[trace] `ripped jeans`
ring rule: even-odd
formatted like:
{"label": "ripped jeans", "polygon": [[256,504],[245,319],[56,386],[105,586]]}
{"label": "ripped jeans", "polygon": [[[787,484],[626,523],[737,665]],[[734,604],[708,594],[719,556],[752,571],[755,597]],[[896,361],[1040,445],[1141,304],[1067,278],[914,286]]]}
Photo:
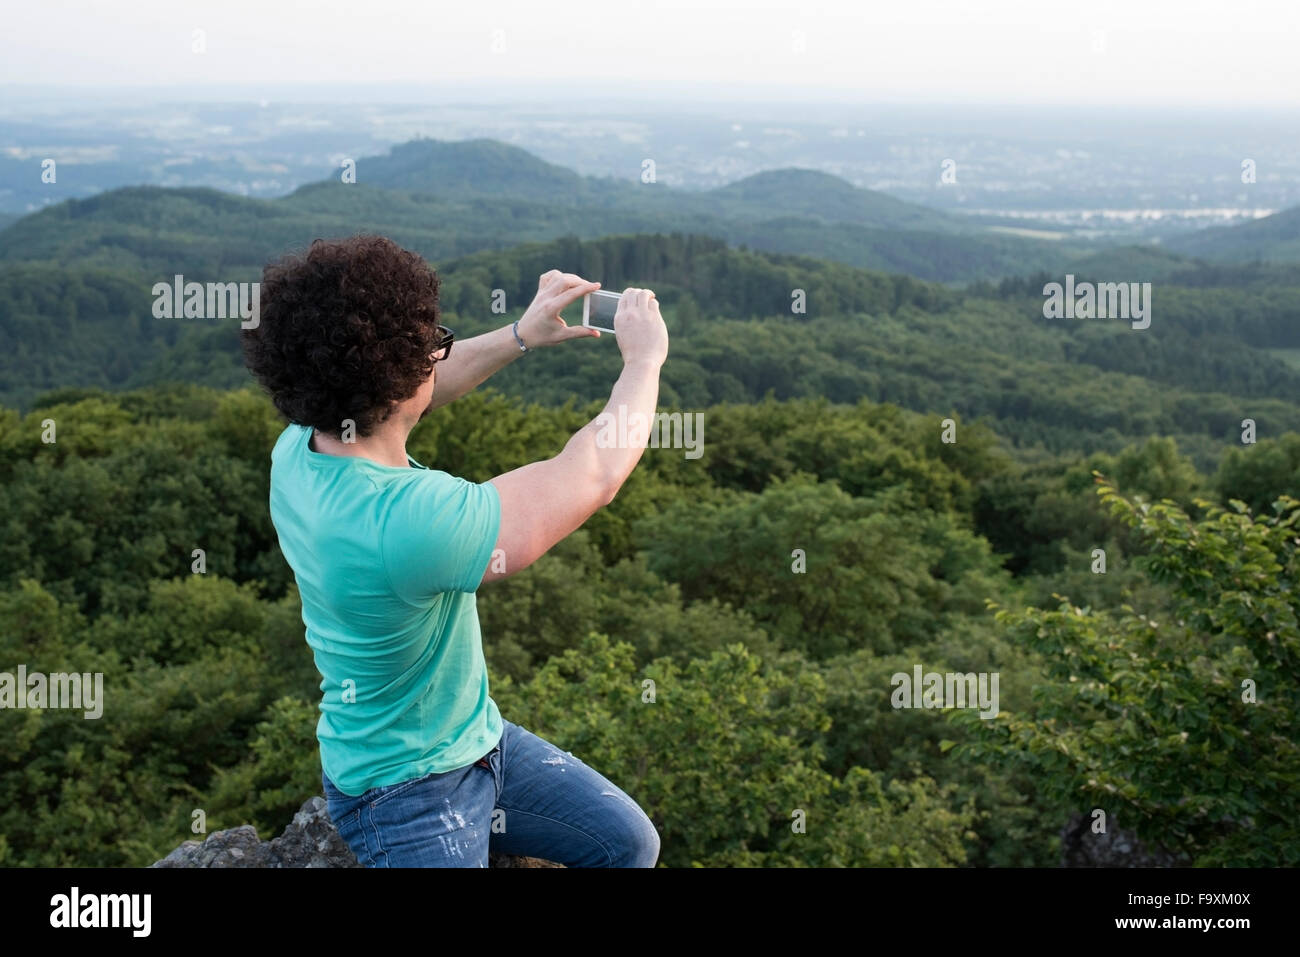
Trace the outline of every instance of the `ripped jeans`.
{"label": "ripped jeans", "polygon": [[573,867],[654,867],[660,848],[659,835],[645,813],[628,795],[578,759],[504,718],[501,741],[485,757],[465,767],[372,789],[357,797],[344,794],[322,773],[329,814],[342,837],[365,867],[487,867],[490,852],[536,857]]}

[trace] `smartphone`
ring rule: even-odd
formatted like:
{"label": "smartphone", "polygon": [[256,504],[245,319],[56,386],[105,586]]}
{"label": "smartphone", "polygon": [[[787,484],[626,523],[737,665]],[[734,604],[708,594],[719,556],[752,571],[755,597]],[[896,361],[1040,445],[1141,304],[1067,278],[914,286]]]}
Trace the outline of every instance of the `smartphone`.
{"label": "smartphone", "polygon": [[584,296],[583,315],[583,325],[604,332],[614,333],[614,319],[622,294],[603,290],[598,290]]}

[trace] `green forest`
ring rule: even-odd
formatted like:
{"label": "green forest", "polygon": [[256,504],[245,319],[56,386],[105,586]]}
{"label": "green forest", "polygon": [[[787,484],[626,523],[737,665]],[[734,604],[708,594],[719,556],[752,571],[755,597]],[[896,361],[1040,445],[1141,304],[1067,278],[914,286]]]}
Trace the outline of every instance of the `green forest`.
{"label": "green forest", "polygon": [[[462,339],[518,318],[548,268],[657,291],[672,338],[659,409],[703,415],[703,455],[651,448],[613,503],[535,565],[478,593],[492,692],[504,715],[580,756],[626,790],[656,823],[664,866],[1058,866],[1066,821],[1096,811],[1189,866],[1300,864],[1300,364],[1300,267],[1280,261],[1215,265],[1150,250],[1052,251],[973,236],[884,203],[855,207],[822,180],[795,183],[803,198],[764,210],[752,184],[700,199],[684,230],[665,204],[609,198],[617,190],[534,170],[536,191],[569,183],[565,203],[421,193],[421,166],[392,160],[375,187],[320,184],[273,202],[197,190],[127,189],[53,207],[0,230],[0,621],[0,669],[104,674],[103,718],[57,709],[6,710],[0,744],[0,866],[144,866],[190,838],[197,811],[210,832],[251,822],[269,839],[321,785],[315,732],[320,682],[304,639],[300,603],[268,515],[270,450],[284,423],[241,365],[237,321],[153,318],[150,287],[173,276],[253,282],[266,261],[317,236],[379,228],[438,267],[445,320]],[[420,462],[477,482],[557,452],[600,409],[621,364],[608,336],[520,358],[486,385],[423,420],[407,449]],[[1152,324],[1043,318],[1043,286],[1069,269],[1079,277],[1156,280]],[[892,676],[922,671],[999,674],[999,713],[894,706]]]}
{"label": "green forest", "polygon": [[[718,403],[813,397],[849,404],[865,398],[920,411],[950,411],[985,420],[1016,448],[1054,453],[1112,452],[1152,434],[1174,437],[1200,467],[1210,471],[1250,417],[1265,436],[1300,430],[1300,372],[1284,355],[1300,347],[1300,268],[1276,266],[1179,270],[1157,283],[1151,328],[1135,332],[1124,321],[1045,320],[1041,310],[1047,273],[957,288],[824,260],[730,247],[720,238],[687,234],[642,234],[585,241],[572,236],[497,252],[480,252],[439,263],[444,311],[462,335],[487,330],[519,315],[535,290],[537,276],[551,267],[600,277],[609,289],[639,282],[653,285],[664,304],[673,339],[673,360],[665,370],[662,400],[667,407],[696,409]],[[53,261],[0,262],[0,328],[12,345],[0,361],[0,398],[21,410],[42,393],[65,387],[132,388],[171,381],[236,388],[250,381],[238,353],[238,322],[152,318],[150,288],[177,273],[252,282],[260,272],[234,269],[204,243],[178,245],[171,267],[163,248],[146,256],[122,239],[123,266],[63,268]],[[543,363],[516,363],[492,383],[502,391],[548,405],[606,396],[619,364],[611,343],[582,343]],[[493,315],[494,290],[501,290],[506,311]],[[803,292],[803,310],[795,311],[795,290]]]}
{"label": "green forest", "polygon": [[[600,766],[644,806],[662,833],[664,865],[1054,865],[1059,830],[1070,813],[1096,808],[1193,864],[1296,864],[1300,761],[1296,746],[1300,502],[1284,496],[1300,476],[1300,434],[1226,452],[1213,475],[1200,474],[1170,439],[1153,439],[1110,453],[1018,463],[988,427],[957,421],[955,443],[942,442],[942,420],[883,403],[771,398],[705,408],[705,455],[690,461],[678,449],[651,450],[615,502],[533,567],[479,594],[493,693],[504,713]],[[269,525],[267,455],[282,422],[252,389],[160,388],[48,398],[27,414],[0,414],[5,530],[0,560],[4,661],[25,660],[32,671],[103,672],[106,704],[98,721],[59,709],[11,711],[0,760],[0,865],[147,865],[187,838],[197,809],[211,830],[250,822],[273,835],[320,785],[314,729],[318,679],[304,641],[296,592]],[[539,405],[484,389],[421,424],[409,448],[416,458],[476,481],[556,451],[594,407]],[[998,671],[1003,715],[990,722],[964,711],[894,710],[889,676],[920,664],[928,671]],[[788,826],[796,809],[806,813],[806,833]],[[1259,691],[1251,704],[1240,693],[1247,678]]]}

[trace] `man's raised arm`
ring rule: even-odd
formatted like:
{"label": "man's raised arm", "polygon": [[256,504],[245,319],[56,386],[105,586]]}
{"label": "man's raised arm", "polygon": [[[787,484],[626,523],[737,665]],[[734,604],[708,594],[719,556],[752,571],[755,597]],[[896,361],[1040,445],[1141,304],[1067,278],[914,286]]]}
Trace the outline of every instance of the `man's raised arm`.
{"label": "man's raised arm", "polygon": [[518,340],[513,324],[457,343],[449,357],[438,365],[437,376],[431,407],[435,408],[445,405],[466,394],[522,354],[520,340],[529,351],[550,346],[570,339],[600,336],[598,331],[579,325],[570,327],[559,314],[564,308],[583,296],[599,288],[599,283],[589,282],[574,274],[552,270],[539,277],[538,294],[518,322]]}
{"label": "man's raised arm", "polygon": [[[491,479],[500,496],[501,516],[496,555],[504,555],[504,562],[491,561],[482,582],[498,580],[523,569],[583,524],[599,508],[611,502],[640,459],[650,430],[633,446],[623,435],[615,443],[597,443],[604,419],[599,416],[572,436],[559,455],[512,471]],[[650,290],[629,288],[623,294],[613,323],[625,365],[603,412],[629,422],[637,413],[652,424],[657,403],[660,369],[667,355],[668,338],[657,300]],[[619,415],[620,406],[626,410],[626,420]]]}

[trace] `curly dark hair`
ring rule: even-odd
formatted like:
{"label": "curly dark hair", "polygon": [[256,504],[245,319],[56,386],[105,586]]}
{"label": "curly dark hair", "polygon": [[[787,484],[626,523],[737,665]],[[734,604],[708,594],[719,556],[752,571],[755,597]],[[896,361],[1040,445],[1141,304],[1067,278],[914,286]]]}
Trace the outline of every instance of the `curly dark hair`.
{"label": "curly dark hair", "polygon": [[265,267],[261,284],[259,323],[242,332],[245,363],[289,421],[339,436],[345,419],[353,419],[357,436],[366,436],[391,415],[397,403],[412,396],[431,372],[440,315],[438,303],[439,278],[421,257],[380,236],[362,235],[336,241],[315,240],[305,254],[287,256]]}

